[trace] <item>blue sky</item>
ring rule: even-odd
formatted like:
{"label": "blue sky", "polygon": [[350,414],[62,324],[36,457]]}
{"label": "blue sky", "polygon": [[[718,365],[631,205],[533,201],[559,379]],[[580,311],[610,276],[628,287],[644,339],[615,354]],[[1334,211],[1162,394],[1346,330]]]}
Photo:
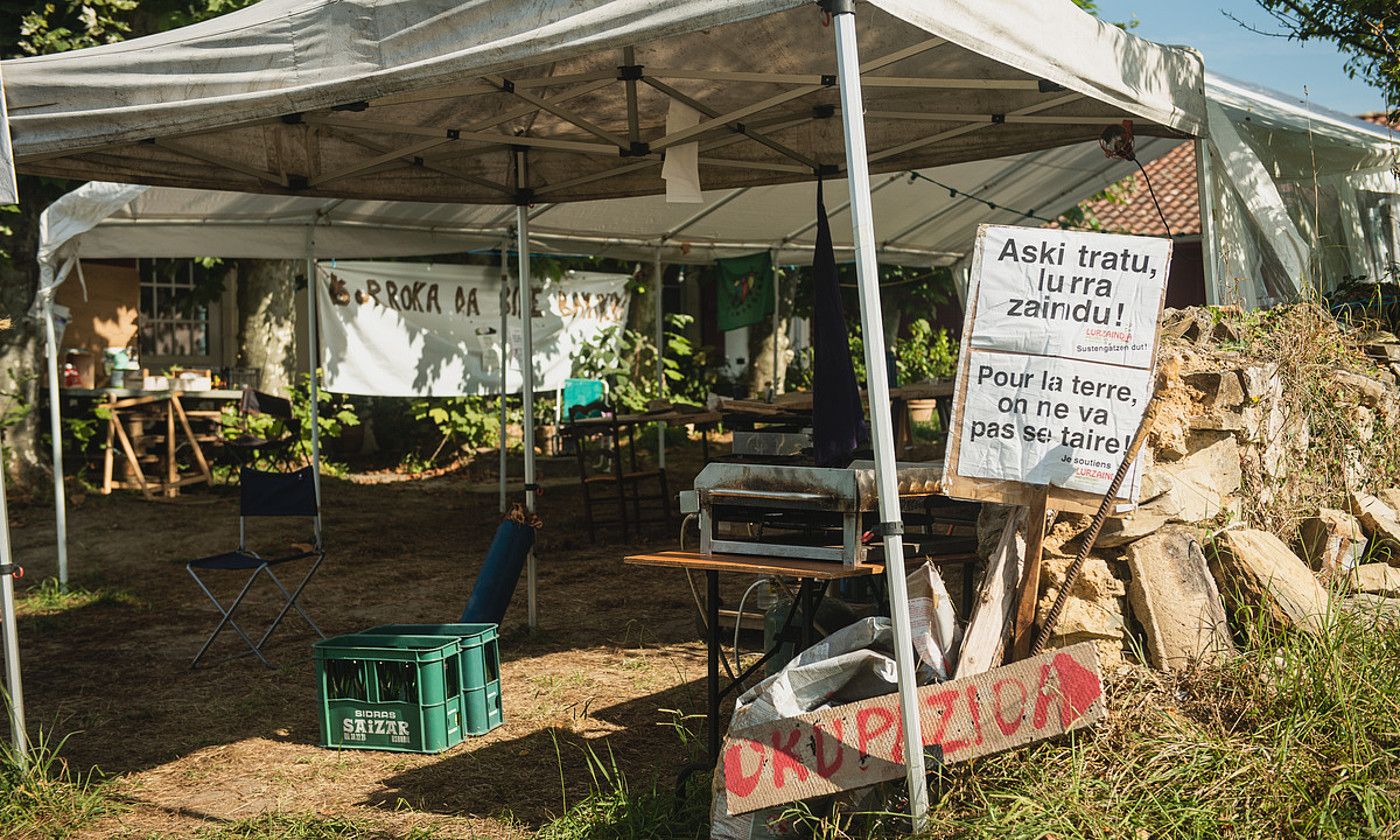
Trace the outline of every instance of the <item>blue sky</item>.
{"label": "blue sky", "polygon": [[1325,107],[1351,114],[1383,110],[1381,94],[1364,82],[1348,78],[1343,68],[1344,56],[1328,42],[1300,43],[1253,33],[1224,15],[1224,11],[1267,31],[1277,31],[1277,24],[1252,0],[1099,0],[1100,17],[1116,22],[1137,18],[1140,22],[1134,33],[1157,42],[1193,45],[1205,55],[1207,68],[1231,77],[1302,97],[1306,85],[1309,98]]}

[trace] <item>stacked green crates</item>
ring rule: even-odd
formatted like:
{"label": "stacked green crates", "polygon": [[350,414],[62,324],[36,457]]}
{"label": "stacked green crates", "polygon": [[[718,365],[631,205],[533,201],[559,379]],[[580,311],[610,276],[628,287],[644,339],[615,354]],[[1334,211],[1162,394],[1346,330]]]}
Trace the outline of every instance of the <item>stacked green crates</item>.
{"label": "stacked green crates", "polygon": [[321,707],[321,742],[323,746],[428,753],[441,752],[461,742],[465,736],[484,734],[502,723],[496,625],[386,625],[321,641],[314,645]]}

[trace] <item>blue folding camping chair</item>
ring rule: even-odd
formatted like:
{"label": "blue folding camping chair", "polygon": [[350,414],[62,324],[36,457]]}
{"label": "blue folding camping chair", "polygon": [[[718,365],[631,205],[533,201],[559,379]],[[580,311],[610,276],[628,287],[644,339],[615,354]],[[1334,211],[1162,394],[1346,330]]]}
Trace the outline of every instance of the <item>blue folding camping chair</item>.
{"label": "blue folding camping chair", "polygon": [[[290,610],[294,609],[320,638],[326,637],[299,603],[301,594],[318,570],[325,556],[321,538],[321,519],[317,502],[314,476],[311,466],[289,473],[266,472],[245,467],[240,470],[239,546],[235,550],[190,561],[186,566],[188,572],[221,613],[221,619],[192,661],[191,668],[196,667],[219,635],[229,627],[248,645],[249,651],[229,658],[253,654],[268,667],[273,667],[261,651]],[[264,558],[247,546],[247,519],[263,517],[306,517],[314,521],[313,541],[310,548],[271,558]],[[266,575],[283,595],[284,602],[276,617],[255,644],[235,620],[234,615],[260,575]],[[247,571],[249,576],[232,602],[226,609],[200,576],[200,572]],[[310,567],[294,590],[289,590],[274,572],[273,567],[298,561],[310,561]]]}

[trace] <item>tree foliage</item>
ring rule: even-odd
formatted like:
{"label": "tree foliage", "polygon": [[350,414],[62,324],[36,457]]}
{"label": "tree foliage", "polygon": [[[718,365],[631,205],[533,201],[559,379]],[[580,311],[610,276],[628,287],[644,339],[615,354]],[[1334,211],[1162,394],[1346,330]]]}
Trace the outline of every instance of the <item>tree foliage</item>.
{"label": "tree foliage", "polygon": [[1347,57],[1345,68],[1350,76],[1362,79],[1382,89],[1392,107],[1400,102],[1400,15],[1400,4],[1392,0],[1256,0],[1277,22],[1283,31],[1268,34],[1280,34],[1299,41],[1322,40],[1334,42]]}

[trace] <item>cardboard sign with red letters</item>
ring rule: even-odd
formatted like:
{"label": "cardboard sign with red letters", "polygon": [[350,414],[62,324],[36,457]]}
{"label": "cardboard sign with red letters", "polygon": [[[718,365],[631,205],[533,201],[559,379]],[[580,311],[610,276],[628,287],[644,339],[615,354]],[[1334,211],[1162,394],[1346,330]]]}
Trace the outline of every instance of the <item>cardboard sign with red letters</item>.
{"label": "cardboard sign with red letters", "polygon": [[[721,755],[729,814],[733,815],[905,777],[898,694],[890,694],[756,726],[727,736]],[[960,762],[1039,741],[1096,724],[1105,716],[1104,690],[1096,648],[1090,643],[1081,643],[966,678],[918,688],[923,744],[931,757],[944,763]]]}

